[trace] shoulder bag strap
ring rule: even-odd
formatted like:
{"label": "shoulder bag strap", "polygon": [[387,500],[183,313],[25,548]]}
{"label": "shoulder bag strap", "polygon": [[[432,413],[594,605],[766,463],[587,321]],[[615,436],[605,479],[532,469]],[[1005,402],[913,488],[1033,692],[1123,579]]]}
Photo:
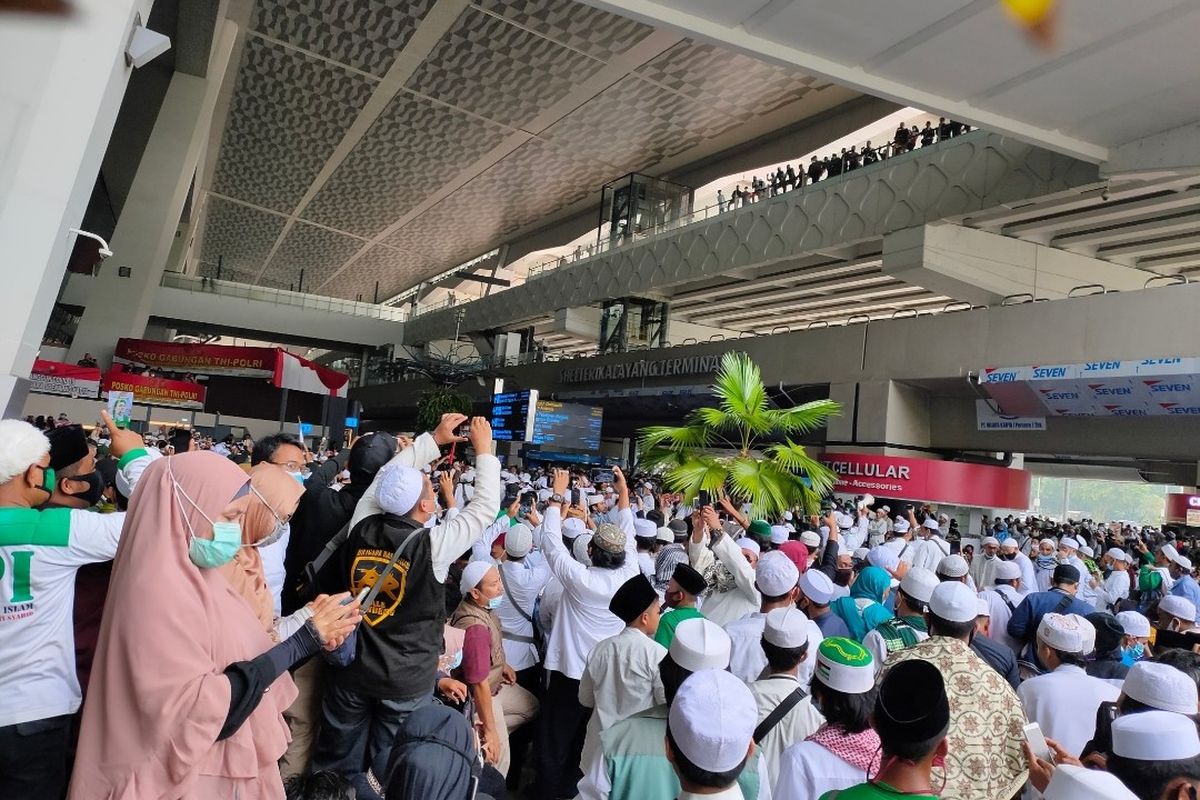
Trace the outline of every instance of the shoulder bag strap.
{"label": "shoulder bag strap", "polygon": [[[535,624],[532,618],[531,614],[525,612],[515,600],[511,594],[504,578],[504,571],[499,564],[497,570],[501,580],[504,594],[510,604],[519,614],[523,618],[532,625]],[[532,636],[526,636],[502,630],[501,635],[503,640],[513,641],[525,644],[536,644],[536,639]]]}
{"label": "shoulder bag strap", "polygon": [[757,746],[806,695],[802,688],[797,687],[794,691],[783,699],[779,704],[754,730],[753,739]]}
{"label": "shoulder bag strap", "polygon": [[350,535],[350,520],[329,540],[317,557],[307,564],[303,570],[299,590],[300,595],[311,595],[311,591],[316,585],[318,575],[335,553],[348,539]]}
{"label": "shoulder bag strap", "polygon": [[383,587],[386,579],[413,542],[414,544],[423,528],[422,526],[412,530],[408,534],[397,548],[388,564],[373,584],[360,605],[361,609],[368,609],[375,598]]}
{"label": "shoulder bag strap", "polygon": [[1016,607],[1009,597],[1005,594],[995,589],[997,595],[1000,596],[1005,605],[1009,608],[1010,612],[1015,613]]}

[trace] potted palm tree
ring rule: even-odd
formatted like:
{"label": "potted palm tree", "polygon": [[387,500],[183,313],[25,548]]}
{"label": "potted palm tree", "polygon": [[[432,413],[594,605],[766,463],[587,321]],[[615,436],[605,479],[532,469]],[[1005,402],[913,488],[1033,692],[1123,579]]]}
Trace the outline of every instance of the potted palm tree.
{"label": "potted palm tree", "polygon": [[784,510],[798,508],[809,514],[818,512],[821,498],[832,490],[837,477],[830,469],[807,453],[793,438],[823,426],[830,417],[840,413],[840,404],[830,400],[817,400],[791,408],[772,408],[758,366],[744,353],[726,352],[712,388],[719,405],[694,410],[681,426],[651,426],[640,431],[641,464],[649,470],[662,470],[667,488],[683,494],[685,502],[692,503],[702,490],[716,496],[724,493],[736,502],[750,502],[753,517],[777,518]]}

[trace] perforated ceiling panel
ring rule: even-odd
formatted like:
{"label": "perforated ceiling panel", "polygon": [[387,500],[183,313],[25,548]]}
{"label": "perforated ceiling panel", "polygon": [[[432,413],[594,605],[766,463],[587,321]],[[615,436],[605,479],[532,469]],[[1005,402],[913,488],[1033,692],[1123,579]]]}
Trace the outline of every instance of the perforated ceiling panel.
{"label": "perforated ceiling panel", "polygon": [[372,295],[377,279],[384,298],[494,247],[564,206],[586,199],[609,180],[688,152],[775,109],[797,103],[796,119],[805,116],[803,101],[814,89],[810,78],[568,0],[255,0],[211,186],[201,256],[205,275],[221,256],[224,276],[287,288],[304,268],[304,290],[350,298]]}

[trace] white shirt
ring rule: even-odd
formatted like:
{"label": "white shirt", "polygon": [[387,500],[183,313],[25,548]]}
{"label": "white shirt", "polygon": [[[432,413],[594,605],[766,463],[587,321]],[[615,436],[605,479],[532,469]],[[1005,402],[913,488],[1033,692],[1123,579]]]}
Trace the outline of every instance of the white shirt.
{"label": "white shirt", "polygon": [[599,736],[602,731],[635,714],[666,702],[658,664],[667,654],[666,648],[639,630],[625,627],[621,632],[598,643],[592,650],[580,683],[578,697],[583,706],[594,709],[589,720],[581,763],[588,764],[593,752],[599,745]]}
{"label": "white shirt", "polygon": [[274,614],[276,618],[281,617],[281,594],[286,577],[285,558],[290,536],[290,523],[286,523],[280,539],[269,545],[258,548],[261,559],[265,579],[272,597]]}
{"label": "white shirt", "polygon": [[539,607],[539,622],[543,630],[548,637],[553,628],[558,609],[561,605],[563,592],[563,585],[553,574],[541,593]]}
{"label": "white shirt", "polygon": [[771,795],[777,800],[815,800],[827,791],[844,789],[866,781],[866,772],[853,766],[817,743],[804,741],[793,745],[785,750],[780,758],[777,778]]}
{"label": "white shirt", "polygon": [[1120,601],[1129,597],[1130,587],[1130,578],[1127,571],[1114,569],[1105,580],[1102,586],[1096,590],[1097,601],[1096,605],[1098,609],[1107,610]]}
{"label": "white shirt", "polygon": [[843,547],[846,552],[851,552],[865,545],[868,536],[869,520],[866,516],[859,516],[852,528],[845,530],[839,532]]}
{"label": "white shirt", "polygon": [[[825,721],[822,715],[813,707],[810,697],[804,696],[767,734],[759,745],[767,771],[766,781],[773,787],[777,780],[784,750],[815,732]],[[800,685],[794,676],[781,674],[768,677],[750,684],[750,688],[758,706],[758,724],[762,723],[771,712]],[[816,660],[810,649],[810,654],[801,665]]]}
{"label": "white shirt", "polygon": [[707,534],[704,542],[696,543],[689,538],[687,548],[691,565],[702,574],[716,558],[728,569],[735,581],[735,587],[725,592],[712,591],[704,597],[701,608],[706,619],[722,627],[748,614],[757,612],[761,604],[761,597],[754,583],[754,571],[740,549],[729,535],[722,535],[713,547],[707,547]]}
{"label": "white shirt", "polygon": [[[998,643],[1003,644],[1019,656],[1023,648],[1023,643],[1008,635],[1007,626],[1014,609],[1019,606],[1026,595],[1008,584],[998,584],[980,593],[981,597],[987,601],[990,612],[989,638]],[[1006,602],[1005,598],[1012,604],[1012,610]]]}
{"label": "white shirt", "polygon": [[609,611],[609,604],[616,590],[639,571],[632,514],[629,509],[621,509],[618,515],[619,524],[626,534],[625,563],[616,570],[583,565],[575,561],[562,542],[560,508],[551,505],[545,512],[541,548],[555,577],[559,579],[563,587],[562,601],[556,612],[548,646],[545,667],[576,680],[582,677],[590,651],[601,640],[617,634],[625,627],[623,622]]}
{"label": "white shirt", "polygon": [[950,554],[950,547],[948,543],[936,534],[926,539],[918,539],[913,542],[915,551],[912,562],[912,566],[927,569],[936,573],[937,567],[941,560]]}
{"label": "white shirt", "polygon": [[969,570],[969,575],[979,591],[989,588],[993,585],[996,568],[1001,560],[998,555],[989,559],[984,553],[978,552],[970,563]]}
{"label": "white shirt", "polygon": [[[531,562],[528,556],[520,562],[502,561],[499,567],[505,590],[501,604],[496,611],[503,633],[533,638],[533,624],[514,607],[514,603],[531,618],[536,599],[551,577],[549,567],[542,561]],[[516,672],[534,666],[539,662],[535,644],[503,638],[502,644],[507,662]]]}
{"label": "white shirt", "polygon": [[[756,682],[769,665],[761,645],[766,615],[757,611],[724,626],[731,640],[731,655],[729,671],[748,684]],[[807,623],[808,641],[807,658],[800,664],[797,677],[801,686],[807,691],[815,668],[817,650],[824,638],[818,625],[809,619]]]}
{"label": "white shirt", "polygon": [[1021,571],[1021,581],[1020,586],[1023,593],[1028,593],[1034,591],[1042,591],[1038,587],[1037,579],[1033,563],[1029,556],[1024,552],[1018,551],[1013,560],[1019,567]]}
{"label": "white shirt", "polygon": [[727,788],[715,793],[696,794],[684,791],[679,794],[677,800],[742,800],[743,794],[738,784],[735,783],[732,787]]}
{"label": "white shirt", "polygon": [[649,554],[650,553],[638,551],[638,562],[641,573],[652,581],[655,579],[655,570],[654,557]]}
{"label": "white shirt", "polygon": [[[77,509],[35,509],[0,508],[0,565],[5,566],[0,577],[0,727],[75,713],[81,704],[81,693],[76,673],[73,616],[76,569],[86,564],[108,561],[115,556],[126,513],[103,514]],[[152,447],[123,465],[119,471],[131,493],[145,468],[162,454]],[[37,520],[37,528],[26,527],[30,519]]]}
{"label": "white shirt", "polygon": [[[493,454],[478,455],[475,467],[477,475],[475,497],[456,516],[447,515],[447,520],[437,527],[437,534],[429,537],[433,572],[438,581],[444,582],[451,564],[478,540],[487,526],[494,522],[499,509],[500,497],[500,463]],[[439,458],[440,449],[431,434],[425,433],[418,437],[412,446],[402,451],[393,458],[392,462],[418,468]],[[363,518],[384,512],[377,502],[377,476],[364,493],[357,504],[350,523],[352,530]]]}
{"label": "white shirt", "polygon": [[1078,756],[1094,735],[1097,710],[1102,702],[1116,701],[1121,689],[1103,680],[1087,675],[1081,667],[1063,664],[1052,672],[1023,681],[1017,691],[1029,721],[1038,723],[1045,737],[1056,741],[1071,755]]}

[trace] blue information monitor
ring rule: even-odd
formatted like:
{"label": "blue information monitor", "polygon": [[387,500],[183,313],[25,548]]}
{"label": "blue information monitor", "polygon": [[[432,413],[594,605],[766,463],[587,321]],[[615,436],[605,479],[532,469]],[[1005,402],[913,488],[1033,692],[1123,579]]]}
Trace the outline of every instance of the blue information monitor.
{"label": "blue information monitor", "polygon": [[352,429],[357,429],[359,426],[359,419],[356,417],[346,417],[344,423],[344,427]]}
{"label": "blue information monitor", "polygon": [[525,442],[531,438],[538,393],[536,389],[523,391],[495,394],[493,398],[491,421],[494,439],[498,441]]}

